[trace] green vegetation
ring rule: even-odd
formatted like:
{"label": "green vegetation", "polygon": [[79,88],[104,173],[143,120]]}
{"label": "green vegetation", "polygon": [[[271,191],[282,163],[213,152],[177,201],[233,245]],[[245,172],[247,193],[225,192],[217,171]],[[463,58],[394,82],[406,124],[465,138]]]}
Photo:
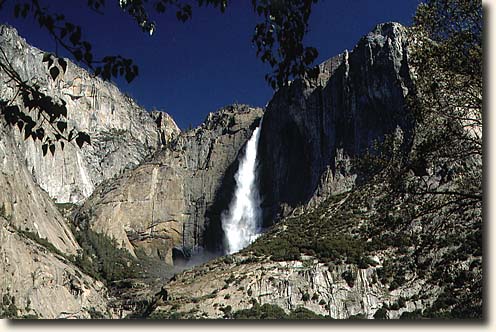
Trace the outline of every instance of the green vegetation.
{"label": "green vegetation", "polygon": [[[0,300],[0,319],[38,319],[39,317],[35,314],[29,314],[19,315],[21,308],[17,308],[15,296],[4,293]],[[27,304],[23,311],[25,312],[29,312],[31,311],[29,298]]]}
{"label": "green vegetation", "polygon": [[65,259],[70,259],[69,257],[64,254],[59,250],[50,242],[45,238],[41,238],[37,233],[26,230],[17,229],[18,234],[25,237],[30,239],[44,247],[53,253],[61,256],[67,258]]}
{"label": "green vegetation", "polygon": [[343,262],[354,264],[360,264],[360,268],[365,268],[374,263],[367,255],[365,241],[359,237],[349,234],[349,230],[360,222],[361,212],[344,209],[340,209],[327,218],[328,211],[337,206],[348,195],[344,194],[329,198],[314,210],[303,214],[297,217],[292,217],[284,220],[278,228],[262,237],[249,247],[247,251],[252,251],[255,256],[269,256],[273,261],[296,260],[300,259],[301,254],[313,255],[323,262],[333,261],[338,263]]}
{"label": "green vegetation", "polygon": [[173,311],[155,311],[147,317],[147,319],[160,320],[177,320],[183,319],[187,318],[185,317],[187,313],[183,312],[180,312],[172,310]]}
{"label": "green vegetation", "polygon": [[224,318],[231,318],[232,312],[232,308],[229,304],[228,306],[223,307],[222,306],[219,310],[223,312],[224,314]]}
{"label": "green vegetation", "polygon": [[124,129],[111,128],[110,130],[100,132],[98,139],[102,141],[102,142],[115,141],[125,142],[125,138],[126,130]]}
{"label": "green vegetation", "polygon": [[317,314],[303,307],[299,307],[287,314],[285,312],[282,308],[276,305],[268,304],[261,305],[255,302],[250,309],[245,309],[234,312],[231,316],[235,319],[291,319],[295,320],[306,319],[325,319],[326,317]]}
{"label": "green vegetation", "polygon": [[329,318],[318,314],[317,314],[310,310],[304,307],[298,307],[290,313],[288,319],[296,320],[311,319],[327,319]]}
{"label": "green vegetation", "polygon": [[117,241],[103,234],[97,233],[89,229],[77,230],[73,227],[72,231],[77,241],[82,249],[77,255],[72,256],[64,254],[45,238],[41,238],[37,233],[27,230],[16,229],[18,234],[35,242],[47,249],[47,250],[72,262],[87,274],[96,279],[107,283],[128,278],[140,277],[140,268],[136,259],[126,250],[118,247]]}
{"label": "green vegetation", "polygon": [[77,240],[83,250],[79,254],[73,258],[74,263],[86,273],[96,279],[107,283],[128,278],[135,278],[140,276],[140,269],[136,260],[127,250],[118,247],[116,240],[112,239],[105,235],[95,232],[87,228],[78,231],[73,230]]}
{"label": "green vegetation", "polygon": [[88,309],[88,313],[90,314],[91,319],[106,319],[107,317],[100,312],[95,309],[96,308],[92,308],[94,307]]}
{"label": "green vegetation", "polygon": [[[71,229],[82,249],[77,255],[68,255],[63,253],[45,238],[41,238],[37,233],[26,230],[16,229],[19,235],[29,239],[39,244],[52,253],[64,258],[79,267],[82,271],[90,276],[107,284],[119,280],[139,277],[141,270],[136,259],[130,255],[128,251],[122,248],[118,248],[116,241],[103,234],[100,234],[88,229],[78,231]],[[95,319],[100,314],[95,312]]]}
{"label": "green vegetation", "polygon": [[358,320],[367,319],[366,315],[362,313],[358,314],[349,316],[349,319],[352,320]]}
{"label": "green vegetation", "polygon": [[375,318],[373,319],[387,319],[387,308],[386,310],[383,306],[382,308],[378,309],[375,313],[373,317]]}
{"label": "green vegetation", "polygon": [[65,216],[66,215],[72,211],[78,205],[71,203],[68,202],[64,203],[59,203],[55,202],[55,205],[61,214]]}
{"label": "green vegetation", "polygon": [[350,288],[352,288],[354,285],[355,280],[357,275],[350,270],[345,270],[341,275],[341,276],[347,283]]}
{"label": "green vegetation", "polygon": [[5,318],[10,319],[15,318],[19,318],[18,315],[19,310],[16,305],[15,302],[15,297],[13,296],[9,296],[8,294],[4,294],[2,298],[2,302],[0,304],[0,318]]}
{"label": "green vegetation", "polygon": [[282,308],[276,305],[266,304],[261,306],[257,303],[249,309],[245,309],[234,312],[233,318],[238,319],[287,319],[287,315]]}
{"label": "green vegetation", "polygon": [[409,320],[415,320],[423,318],[422,314],[422,310],[418,309],[411,312],[406,312],[406,311],[401,314],[400,319]]}

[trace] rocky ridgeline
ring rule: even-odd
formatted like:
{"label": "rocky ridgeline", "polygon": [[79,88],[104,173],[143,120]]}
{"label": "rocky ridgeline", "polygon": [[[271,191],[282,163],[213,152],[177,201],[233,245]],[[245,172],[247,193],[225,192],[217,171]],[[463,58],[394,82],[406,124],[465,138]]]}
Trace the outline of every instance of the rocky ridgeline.
{"label": "rocky ridgeline", "polygon": [[[243,256],[236,255],[229,261],[219,261],[180,275],[166,285],[168,295],[166,300],[161,299],[150,318],[179,318],[183,319],[220,318],[236,318],[240,311],[266,304],[280,308],[285,312],[289,313],[300,308],[305,308],[314,314],[335,319],[364,318],[373,318],[377,311],[385,307],[393,309],[385,311],[383,318],[397,319],[405,312],[413,312],[418,309],[423,309],[430,304],[429,300],[414,298],[424,283],[415,283],[403,289],[398,289],[390,292],[378,281],[377,268],[358,269],[355,265],[338,265],[334,267],[315,261],[310,256],[303,260],[274,262],[269,260],[254,262]],[[343,276],[347,274],[353,277],[347,281]]]}
{"label": "rocky ridgeline", "polygon": [[[165,113],[149,113],[138,105],[129,97],[119,91],[115,85],[94,77],[85,70],[68,61],[67,69],[54,80],[50,76],[47,67],[42,61],[44,52],[30,45],[18,35],[15,29],[5,25],[0,25],[0,45],[11,65],[24,80],[42,87],[42,92],[56,100],[65,100],[68,111],[68,127],[87,132],[91,137],[91,145],[87,145],[80,149],[74,144],[66,144],[64,151],[58,149],[54,156],[43,157],[41,145],[30,140],[24,140],[21,133],[17,132],[14,137],[26,162],[28,168],[37,183],[59,203],[78,203],[87,198],[98,184],[129,168],[135,167],[147,157],[181,131],[170,116]],[[16,92],[14,84],[8,80],[5,73],[0,72],[0,79],[3,83],[0,92],[0,97],[5,100],[11,100]],[[23,107],[22,102],[18,96],[18,104]]]}

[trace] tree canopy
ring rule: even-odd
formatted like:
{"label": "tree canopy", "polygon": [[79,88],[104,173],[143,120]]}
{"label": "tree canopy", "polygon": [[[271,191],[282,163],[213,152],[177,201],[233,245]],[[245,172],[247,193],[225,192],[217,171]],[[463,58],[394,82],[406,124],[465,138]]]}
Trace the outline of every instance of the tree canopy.
{"label": "tree canopy", "polygon": [[[482,46],[482,32],[483,26],[481,1],[475,0],[430,0],[418,7],[413,34],[411,63],[415,70],[415,96],[410,101],[410,106],[423,130],[417,130],[417,146],[414,158],[435,161],[438,168],[443,164],[448,164],[459,172],[465,169],[459,179],[459,195],[467,197],[482,199],[482,79],[482,65],[483,61]],[[467,165],[472,162],[475,169],[468,170]]]}

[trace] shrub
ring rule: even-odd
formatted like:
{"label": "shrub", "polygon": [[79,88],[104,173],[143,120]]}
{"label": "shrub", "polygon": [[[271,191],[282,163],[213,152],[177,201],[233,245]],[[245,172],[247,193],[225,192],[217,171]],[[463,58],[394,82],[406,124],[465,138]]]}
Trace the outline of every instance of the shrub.
{"label": "shrub", "polygon": [[288,315],[284,311],[283,309],[276,305],[269,304],[265,304],[261,306],[257,303],[249,309],[245,309],[237,311],[233,314],[233,318],[238,319],[287,319]]}
{"label": "shrub", "polygon": [[308,319],[324,319],[325,317],[321,315],[317,314],[310,310],[304,307],[297,307],[295,310],[290,313],[288,318],[291,319],[297,320]]}
{"label": "shrub", "polygon": [[350,321],[351,320],[355,320],[366,319],[366,315],[362,313],[358,314],[349,316]]}
{"label": "shrub", "polygon": [[346,270],[341,274],[342,278],[346,281],[349,287],[352,288],[354,285],[354,281],[355,279],[352,271],[350,270]]}
{"label": "shrub", "polygon": [[94,278],[108,283],[113,281],[138,277],[140,269],[136,260],[126,249],[119,248],[116,240],[105,235],[95,232],[88,228],[77,231],[72,230],[83,251],[73,258],[73,262],[87,274]]}
{"label": "shrub", "polygon": [[37,243],[44,247],[53,253],[67,258],[68,257],[61,252],[50,242],[45,238],[41,238],[37,233],[26,230],[17,229],[17,232],[21,235],[32,240]]}
{"label": "shrub", "polygon": [[374,316],[374,319],[386,319],[387,317],[387,310],[383,307],[379,309],[375,312]]}
{"label": "shrub", "polygon": [[419,309],[418,309],[411,312],[408,312],[406,311],[401,314],[400,319],[411,320],[415,320],[423,318],[422,313],[423,312]]}
{"label": "shrub", "polygon": [[18,309],[15,303],[15,296],[9,296],[8,294],[4,294],[2,298],[2,302],[0,304],[0,318],[4,318],[9,319],[18,318]]}
{"label": "shrub", "polygon": [[223,312],[225,317],[226,318],[230,318],[231,316],[232,308],[229,304],[228,306],[220,308],[219,310]]}

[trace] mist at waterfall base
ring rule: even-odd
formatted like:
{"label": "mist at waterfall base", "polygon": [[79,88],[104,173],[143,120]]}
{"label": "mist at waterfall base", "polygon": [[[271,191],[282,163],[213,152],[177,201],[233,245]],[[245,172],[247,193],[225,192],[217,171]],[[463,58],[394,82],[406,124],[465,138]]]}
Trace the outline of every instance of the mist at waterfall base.
{"label": "mist at waterfall base", "polygon": [[259,125],[253,132],[245,147],[244,156],[240,159],[238,171],[235,176],[235,180],[236,184],[233,198],[229,206],[228,210],[221,214],[221,219],[222,227],[225,235],[224,242],[225,254],[231,254],[237,252],[246,247],[256,239],[261,234],[260,222],[261,218],[260,199],[257,183],[257,156],[258,144],[262,120]]}

